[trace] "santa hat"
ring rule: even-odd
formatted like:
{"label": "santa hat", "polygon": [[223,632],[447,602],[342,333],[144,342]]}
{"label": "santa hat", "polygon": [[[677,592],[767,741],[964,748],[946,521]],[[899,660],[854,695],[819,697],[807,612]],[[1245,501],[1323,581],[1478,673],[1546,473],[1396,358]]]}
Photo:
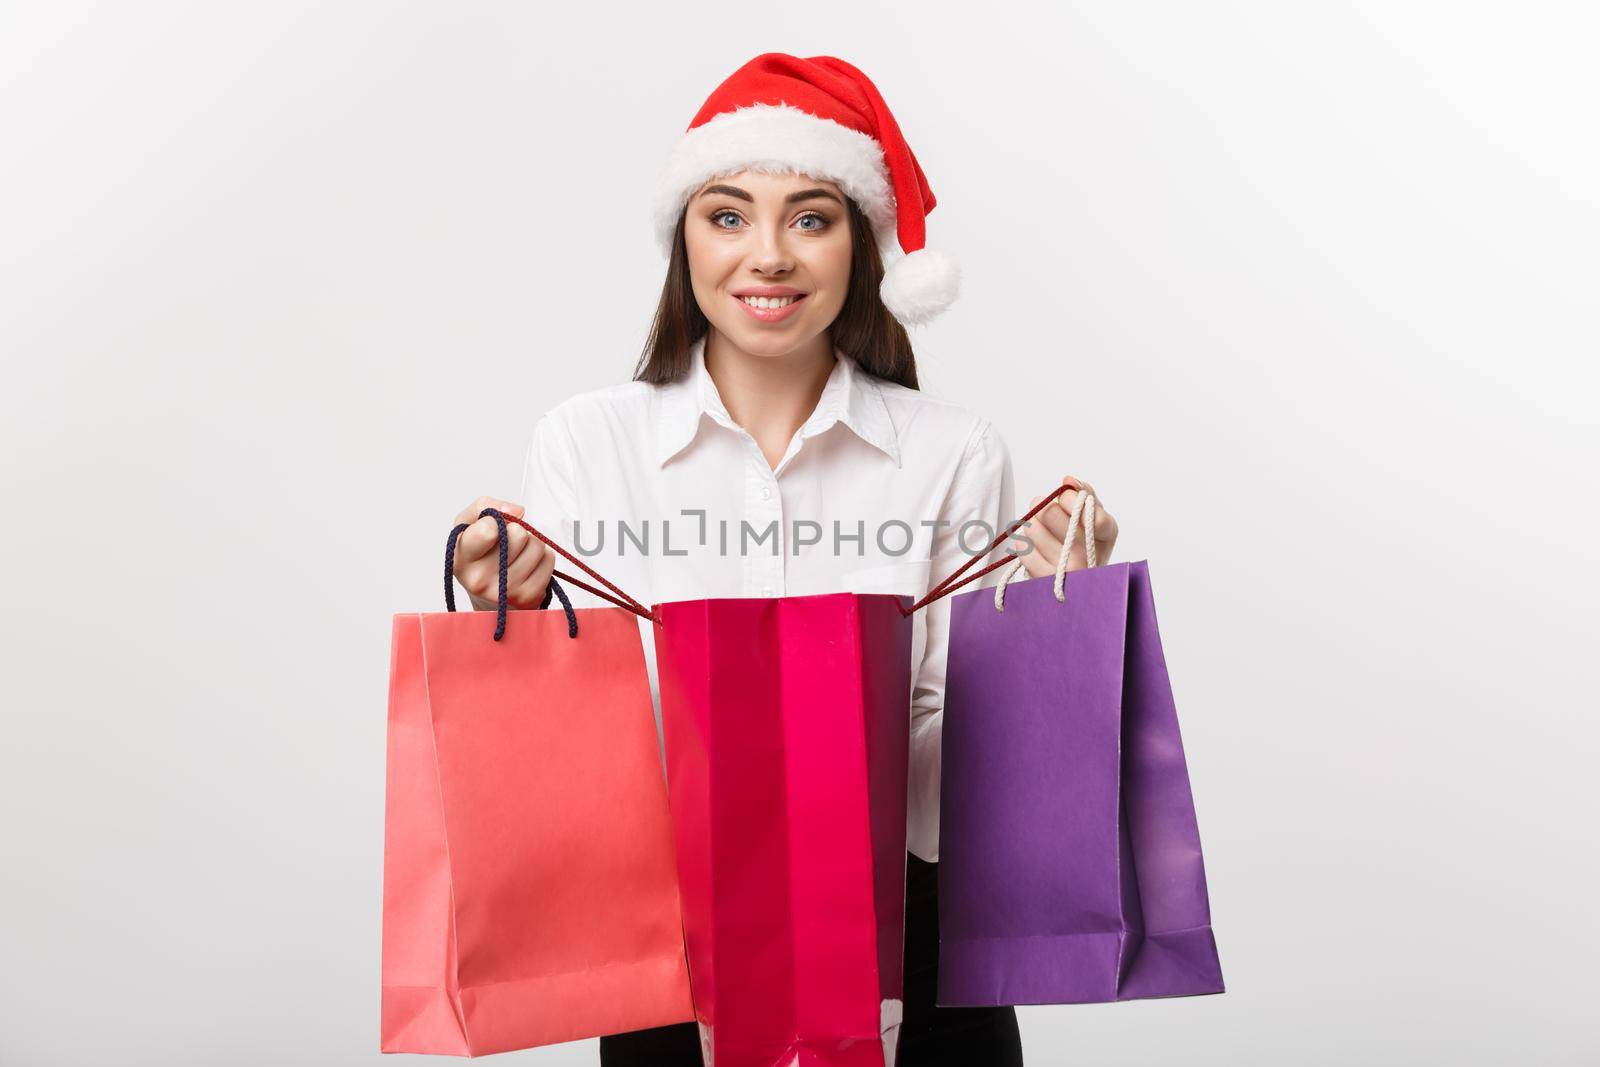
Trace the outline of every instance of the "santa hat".
{"label": "santa hat", "polygon": [[[960,279],[958,263],[945,252],[925,248],[925,217],[937,204],[928,182],[882,97],[867,76],[845,61],[829,56],[801,57],[767,52],[744,64],[712,92],[671,152],[659,178],[652,213],[658,241],[669,256],[678,218],[689,198],[710,179],[743,170],[771,173],[797,172],[834,182],[860,207],[870,223],[887,268],[879,292],[885,307],[907,327],[931,320],[957,298]],[[902,256],[891,255],[897,240]]]}

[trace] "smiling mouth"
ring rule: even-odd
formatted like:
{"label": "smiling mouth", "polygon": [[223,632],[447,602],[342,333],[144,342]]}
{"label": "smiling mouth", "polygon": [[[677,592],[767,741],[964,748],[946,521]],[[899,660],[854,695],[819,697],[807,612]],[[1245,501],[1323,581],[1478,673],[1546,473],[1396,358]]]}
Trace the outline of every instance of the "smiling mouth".
{"label": "smiling mouth", "polygon": [[774,297],[747,297],[741,296],[736,298],[749,307],[760,309],[780,309],[804,299],[806,295],[802,294],[794,296]]}
{"label": "smiling mouth", "polygon": [[775,324],[785,321],[797,312],[799,306],[809,294],[778,297],[734,297],[754,320],[767,324]]}

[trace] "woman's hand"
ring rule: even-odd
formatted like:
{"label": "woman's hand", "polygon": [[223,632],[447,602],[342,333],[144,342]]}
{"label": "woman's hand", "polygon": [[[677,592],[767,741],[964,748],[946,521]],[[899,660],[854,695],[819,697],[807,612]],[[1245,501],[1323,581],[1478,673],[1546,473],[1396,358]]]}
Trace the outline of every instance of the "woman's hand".
{"label": "woman's hand", "polygon": [[[1082,491],[1095,499],[1094,526],[1097,565],[1108,562],[1118,535],[1118,526],[1112,515],[1104,509],[1100,496],[1089,483],[1067,475],[1061,483],[1074,487],[1058,496],[1032,519],[1024,531],[1033,542],[1036,549],[1020,557],[1030,577],[1053,575],[1057,566],[1070,515]],[[1070,572],[1087,567],[1087,554],[1081,519],[1080,527],[1075,533],[1065,569]],[[1042,499],[1042,495],[1033,497],[1028,506],[1028,511]]]}
{"label": "woman's hand", "polygon": [[[478,517],[485,508],[495,508],[507,516],[523,517],[524,509],[521,505],[481,496],[459,514],[452,525],[472,523],[459,537],[453,563],[454,576],[468,592],[475,610],[496,609],[498,593],[498,525],[492,516]],[[556,554],[519,524],[507,522],[508,563],[508,607],[516,609],[535,609],[541,604],[555,567]]]}

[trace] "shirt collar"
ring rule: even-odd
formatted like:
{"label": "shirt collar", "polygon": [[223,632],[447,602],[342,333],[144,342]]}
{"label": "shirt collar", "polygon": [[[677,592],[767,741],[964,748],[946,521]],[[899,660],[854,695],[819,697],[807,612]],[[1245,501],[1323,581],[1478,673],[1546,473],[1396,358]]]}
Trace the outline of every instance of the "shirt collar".
{"label": "shirt collar", "polygon": [[[835,346],[836,361],[814,410],[800,429],[801,438],[810,438],[841,422],[863,440],[884,452],[898,467],[901,463],[897,435],[877,380],[859,367],[852,358]],[[691,346],[689,373],[677,381],[661,386],[657,410],[657,458],[663,466],[692,442],[705,416],[730,429],[740,429],[728,412],[704,363],[704,336]]]}

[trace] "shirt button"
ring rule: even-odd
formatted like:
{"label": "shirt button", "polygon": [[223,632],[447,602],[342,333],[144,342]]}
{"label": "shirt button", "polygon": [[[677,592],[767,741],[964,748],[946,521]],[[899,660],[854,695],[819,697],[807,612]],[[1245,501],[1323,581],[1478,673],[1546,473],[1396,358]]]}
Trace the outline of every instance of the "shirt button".
{"label": "shirt button", "polygon": [[770,499],[771,493],[770,488],[763,487],[761,491],[761,498],[764,500]]}

